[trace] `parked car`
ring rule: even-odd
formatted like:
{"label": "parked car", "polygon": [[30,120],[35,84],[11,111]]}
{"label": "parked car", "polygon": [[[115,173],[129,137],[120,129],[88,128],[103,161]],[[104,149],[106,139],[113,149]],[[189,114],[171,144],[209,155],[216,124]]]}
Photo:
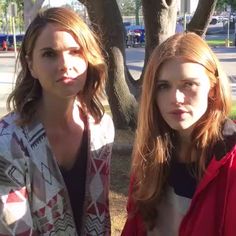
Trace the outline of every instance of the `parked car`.
{"label": "parked car", "polygon": [[218,23],[218,19],[217,18],[213,16],[210,22],[210,25],[214,25]]}
{"label": "parked car", "polygon": [[131,25],[126,27],[126,46],[129,47],[142,46],[145,42],[145,31],[144,26],[136,25]]}

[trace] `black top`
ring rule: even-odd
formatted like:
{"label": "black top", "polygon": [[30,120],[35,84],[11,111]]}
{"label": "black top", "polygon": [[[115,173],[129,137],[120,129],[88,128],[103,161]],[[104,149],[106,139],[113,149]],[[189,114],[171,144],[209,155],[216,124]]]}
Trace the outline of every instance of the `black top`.
{"label": "black top", "polygon": [[79,153],[78,151],[77,159],[72,168],[73,169],[67,170],[63,169],[63,167],[60,167],[61,172],[65,182],[69,195],[71,205],[74,218],[77,230],[78,235],[80,235],[83,214],[84,212],[85,190],[87,164],[88,146],[88,134],[86,122],[85,120],[85,128],[83,134],[81,146]]}
{"label": "black top", "polygon": [[193,172],[194,165],[193,163],[189,164],[180,162],[173,160],[172,159],[170,166],[170,173],[168,181],[170,185],[174,188],[174,192],[178,195],[184,197],[186,197],[192,199],[193,196],[196,189],[197,183],[197,181],[192,172]]}

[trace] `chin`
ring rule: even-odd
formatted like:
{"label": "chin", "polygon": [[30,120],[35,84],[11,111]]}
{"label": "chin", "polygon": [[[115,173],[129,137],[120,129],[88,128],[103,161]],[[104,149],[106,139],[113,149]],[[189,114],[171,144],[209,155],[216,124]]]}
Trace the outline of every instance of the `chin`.
{"label": "chin", "polygon": [[173,124],[169,126],[174,130],[179,131],[185,131],[192,128],[193,124],[174,124],[176,125]]}

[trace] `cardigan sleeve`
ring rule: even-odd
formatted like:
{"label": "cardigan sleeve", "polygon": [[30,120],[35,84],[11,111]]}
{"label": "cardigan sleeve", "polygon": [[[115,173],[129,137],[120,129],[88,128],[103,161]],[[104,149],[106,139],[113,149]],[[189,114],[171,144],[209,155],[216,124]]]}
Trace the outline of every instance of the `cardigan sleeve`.
{"label": "cardigan sleeve", "polygon": [[121,236],[146,236],[147,234],[145,228],[144,223],[140,214],[136,209],[136,207],[132,197],[132,191],[134,183],[134,176],[131,176],[129,188],[128,200],[127,205],[127,219],[124,226]]}
{"label": "cardigan sleeve", "polygon": [[27,188],[29,184],[29,179],[27,176],[27,169],[28,169],[26,161],[28,153],[27,150],[22,141],[13,131],[2,126],[2,122],[0,122],[1,133],[0,134],[0,235],[33,235],[33,223],[30,206],[29,199],[29,194]]}

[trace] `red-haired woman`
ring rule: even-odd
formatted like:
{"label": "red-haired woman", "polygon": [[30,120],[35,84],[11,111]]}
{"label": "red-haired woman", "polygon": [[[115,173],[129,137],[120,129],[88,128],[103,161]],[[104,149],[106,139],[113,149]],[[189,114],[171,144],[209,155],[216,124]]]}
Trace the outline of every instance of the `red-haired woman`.
{"label": "red-haired woman", "polygon": [[143,86],[136,138],[133,154],[131,177],[128,205],[128,217],[122,233],[123,236],[144,235],[172,236],[176,235],[185,236],[197,236],[201,235],[214,236],[231,236],[236,235],[236,227],[235,223],[236,215],[236,124],[228,118],[231,107],[231,97],[228,79],[222,70],[219,61],[205,41],[194,33],[184,33],[175,35],[169,38],[155,49],[148,63],[144,77]]}

